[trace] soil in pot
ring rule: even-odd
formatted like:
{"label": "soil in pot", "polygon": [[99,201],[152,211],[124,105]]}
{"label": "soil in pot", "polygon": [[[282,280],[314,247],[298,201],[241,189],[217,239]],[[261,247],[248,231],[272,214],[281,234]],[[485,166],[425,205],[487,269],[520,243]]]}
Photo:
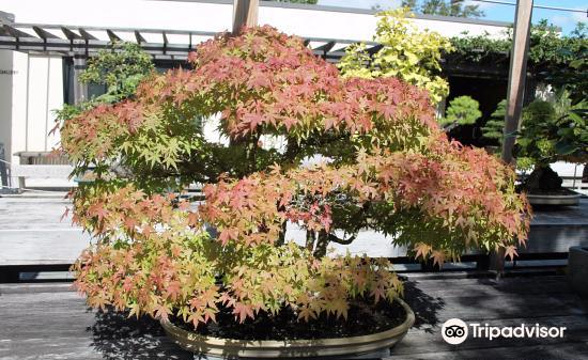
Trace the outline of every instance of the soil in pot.
{"label": "soil in pot", "polygon": [[260,312],[254,320],[248,319],[242,324],[237,323],[231,309],[221,308],[217,316],[217,324],[211,321],[205,325],[199,325],[197,329],[178,318],[170,318],[173,324],[186,330],[207,336],[230,339],[247,340],[290,340],[328,338],[336,338],[366,335],[388,330],[402,324],[406,318],[406,313],[403,307],[396,302],[391,304],[386,301],[381,301],[377,304],[360,301],[356,301],[350,304],[347,320],[330,315],[322,315],[317,319],[312,319],[308,322],[303,320],[297,321],[297,315],[289,308],[283,309],[276,316],[265,312]]}

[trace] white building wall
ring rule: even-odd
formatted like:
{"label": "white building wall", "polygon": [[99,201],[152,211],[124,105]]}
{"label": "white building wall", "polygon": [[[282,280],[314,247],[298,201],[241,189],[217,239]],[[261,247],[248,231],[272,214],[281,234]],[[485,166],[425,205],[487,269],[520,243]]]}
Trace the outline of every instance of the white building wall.
{"label": "white building wall", "polygon": [[15,72],[12,83],[12,111],[10,120],[12,123],[12,146],[9,152],[12,164],[18,164],[19,158],[12,155],[19,151],[25,151],[27,144],[27,113],[28,91],[28,54],[15,51],[12,52],[13,60],[13,68]]}
{"label": "white building wall", "polygon": [[63,88],[62,61],[61,57],[35,56],[29,56],[29,63],[28,92],[27,135],[27,140],[26,151],[49,151],[57,144],[55,135],[49,137],[49,131],[53,128],[55,121],[54,110],[60,108],[63,104]]}
{"label": "white building wall", "polygon": [[48,132],[53,128],[55,121],[53,110],[60,108],[63,104],[63,88],[62,57],[56,56],[30,55],[17,51],[1,50],[0,55],[0,142],[5,143],[6,155],[6,160],[17,165],[20,159],[13,153],[24,151],[50,151],[58,144],[58,135],[48,136]]}
{"label": "white building wall", "polygon": [[14,73],[13,66],[13,58],[12,51],[0,51],[0,142],[4,145],[6,160],[10,160],[10,149],[12,142],[12,125],[11,121],[12,113],[12,86]]}

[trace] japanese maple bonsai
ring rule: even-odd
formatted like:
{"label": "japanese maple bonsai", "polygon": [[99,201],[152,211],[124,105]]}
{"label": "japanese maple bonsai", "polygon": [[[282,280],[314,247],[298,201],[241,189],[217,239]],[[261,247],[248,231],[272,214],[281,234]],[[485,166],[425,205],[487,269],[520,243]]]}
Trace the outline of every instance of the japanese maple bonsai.
{"label": "japanese maple bonsai", "polygon": [[[407,245],[415,256],[439,263],[456,259],[469,248],[504,249],[512,257],[525,241],[529,223],[527,200],[514,191],[514,171],[483,151],[450,142],[435,120],[435,112],[427,92],[394,78],[363,79],[341,77],[336,67],[313,55],[300,38],[287,36],[268,26],[245,29],[240,36],[221,35],[203,44],[189,58],[192,70],[180,69],[148,76],[134,95],[114,104],[102,104],[63,121],[61,132],[63,150],[75,164],[76,173],[94,172],[95,181],[82,184],[73,191],[74,219],[98,240],[81,255],[74,267],[77,287],[92,307],[111,307],[134,315],[147,314],[176,329],[184,323],[197,333],[228,314],[244,325],[265,318],[277,318],[285,314],[301,324],[325,321],[345,322],[356,303],[373,310],[374,304],[399,303],[404,287],[385,259],[328,254],[329,243],[351,244],[361,229],[369,228],[392,235],[396,244]],[[218,130],[229,139],[228,146],[207,141],[202,128],[218,120]],[[202,183],[205,201],[198,206],[183,190],[192,183]],[[306,240],[295,242],[289,237],[287,223],[306,229]],[[302,167],[303,160],[320,154],[327,161]],[[205,227],[214,227],[218,236],[212,239]],[[205,349],[184,345],[197,352]]]}

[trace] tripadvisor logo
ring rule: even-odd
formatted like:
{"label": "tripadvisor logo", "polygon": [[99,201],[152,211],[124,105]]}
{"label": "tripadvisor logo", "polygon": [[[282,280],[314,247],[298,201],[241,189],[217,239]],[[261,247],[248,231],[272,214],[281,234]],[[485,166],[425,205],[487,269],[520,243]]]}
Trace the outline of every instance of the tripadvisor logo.
{"label": "tripadvisor logo", "polygon": [[453,345],[457,345],[463,343],[466,339],[468,335],[468,327],[466,323],[461,320],[456,318],[453,318],[448,320],[443,324],[442,329],[442,336],[444,340],[448,343]]}
{"label": "tripadvisor logo", "polygon": [[491,341],[497,338],[563,338],[566,327],[548,327],[537,324],[532,325],[524,324],[516,326],[506,326],[500,327],[487,324],[473,323],[467,324],[463,321],[457,318],[453,318],[446,321],[443,325],[441,331],[443,339],[449,344],[456,345],[463,343],[467,339],[469,334],[474,338],[484,338]]}

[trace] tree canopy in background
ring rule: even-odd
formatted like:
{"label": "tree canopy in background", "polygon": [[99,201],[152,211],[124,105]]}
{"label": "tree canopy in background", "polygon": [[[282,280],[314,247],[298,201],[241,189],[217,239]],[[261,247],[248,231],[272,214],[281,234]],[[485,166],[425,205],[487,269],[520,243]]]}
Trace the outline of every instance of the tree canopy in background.
{"label": "tree canopy in background", "polygon": [[282,2],[293,3],[312,4],[317,4],[318,0],[261,0],[263,1],[270,2],[268,1],[277,2]]}
{"label": "tree canopy in background", "polygon": [[484,16],[484,12],[480,10],[478,5],[464,4],[464,0],[425,0],[421,1],[417,0],[402,0],[402,6],[407,7],[413,12],[425,14],[446,16],[461,17],[476,18]]}
{"label": "tree canopy in background", "polygon": [[[559,28],[549,24],[546,19],[531,27],[529,50],[528,70],[533,80],[550,84],[556,88],[568,90],[573,102],[577,103],[588,97],[588,32],[584,24],[579,23],[577,27],[570,35],[562,36]],[[461,36],[450,39],[455,51],[447,57],[449,62],[456,63],[474,63],[483,66],[496,66],[497,63],[508,65],[508,55],[512,46],[512,31],[509,31],[508,36],[500,38],[492,37],[487,34],[475,36],[469,36],[466,32]]]}
{"label": "tree canopy in background", "polygon": [[412,15],[407,7],[393,10],[384,11],[377,13],[378,20],[375,34],[372,40],[382,45],[380,49],[372,55],[367,52],[364,44],[349,46],[340,62],[339,66],[344,76],[349,77],[375,78],[382,77],[395,77],[428,91],[433,104],[439,103],[450,91],[446,80],[440,76],[441,70],[440,61],[443,53],[453,51],[449,39],[433,31],[421,30],[409,19]]}

